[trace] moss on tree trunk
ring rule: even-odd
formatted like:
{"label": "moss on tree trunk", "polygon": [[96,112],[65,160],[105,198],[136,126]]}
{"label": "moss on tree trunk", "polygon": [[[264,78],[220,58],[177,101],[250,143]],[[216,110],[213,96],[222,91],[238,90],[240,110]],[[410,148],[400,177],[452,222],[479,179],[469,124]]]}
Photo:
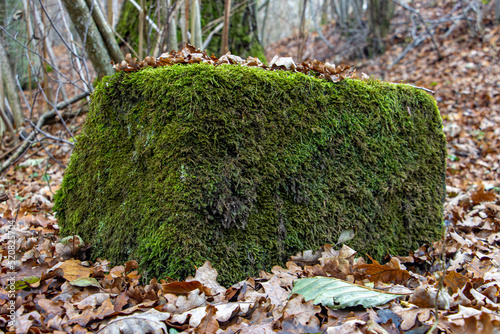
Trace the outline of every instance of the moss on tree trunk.
{"label": "moss on tree trunk", "polygon": [[[229,50],[233,54],[238,55],[244,58],[250,56],[257,57],[262,61],[266,61],[264,50],[258,38],[256,4],[245,0],[233,0],[231,6],[231,12],[234,14],[230,17],[229,40]],[[224,0],[201,1],[202,9],[202,27],[213,20],[220,18],[224,15]],[[221,45],[222,30],[219,34],[215,34],[207,48],[208,52],[219,56]]]}
{"label": "moss on tree trunk", "polygon": [[150,276],[183,278],[209,259],[225,284],[230,284],[278,264],[283,265],[290,255],[336,241],[342,231],[353,227],[357,234],[348,244],[355,249],[379,259],[388,254],[404,254],[441,237],[446,148],[440,115],[432,96],[409,86],[372,81],[347,80],[332,83],[299,73],[275,72],[241,66],[192,64],[144,70],[134,73],[119,73],[103,79],[93,94],[91,109],[56,198],[55,208],[63,234],[78,234],[94,247],[93,257],[107,258],[117,264],[128,259],[137,259]]}
{"label": "moss on tree trunk", "polygon": [[[138,9],[133,4],[128,1],[125,1],[119,17],[115,30],[137,53],[139,49],[139,24],[140,22]],[[157,33],[145,19],[144,21],[144,49],[146,53],[150,55],[156,44]],[[157,1],[147,0],[145,2],[145,15],[150,16],[157,24],[155,15],[156,11],[156,7]],[[130,53],[130,51],[126,45],[121,41],[118,41],[123,53]]]}

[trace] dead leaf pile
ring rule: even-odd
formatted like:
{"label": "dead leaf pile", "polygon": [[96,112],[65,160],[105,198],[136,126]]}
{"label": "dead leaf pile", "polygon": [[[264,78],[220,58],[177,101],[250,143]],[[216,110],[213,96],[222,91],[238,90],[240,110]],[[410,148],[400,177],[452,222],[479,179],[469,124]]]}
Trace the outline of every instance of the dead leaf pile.
{"label": "dead leaf pile", "polygon": [[[183,282],[153,279],[146,283],[138,273],[135,261],[113,267],[105,259],[93,263],[85,260],[86,244],[77,236],[57,239],[57,223],[51,218],[40,219],[39,215],[24,215],[13,224],[10,212],[4,212],[0,250],[7,256],[8,245],[7,228],[16,234],[16,252],[22,255],[14,268],[9,268],[9,261],[3,259],[1,284],[6,288],[10,270],[15,272],[15,300],[18,333],[79,332],[115,333],[126,325],[138,333],[147,332],[147,327],[160,333],[169,329],[190,333],[320,332],[333,333],[400,333],[408,331],[426,331],[435,323],[437,309],[438,321],[437,328],[447,333],[462,333],[464,328],[489,328],[500,324],[500,272],[498,268],[500,257],[498,226],[500,222],[500,196],[480,185],[476,190],[456,197],[447,204],[450,226],[444,249],[442,242],[426,245],[404,257],[389,257],[387,263],[381,264],[373,260],[369,264],[352,249],[345,245],[337,249],[327,244],[316,252],[308,251],[294,255],[284,268],[275,266],[270,273],[262,272],[259,277],[250,278],[226,289],[216,282],[217,273],[208,262],[197,270],[196,275]],[[406,296],[382,306],[368,309],[333,310],[303,299],[300,295],[290,294],[296,279],[319,276],[331,277],[388,292]],[[0,291],[0,312],[7,323],[9,292],[4,287]],[[440,264],[443,259],[447,267],[441,284],[442,268]]]}

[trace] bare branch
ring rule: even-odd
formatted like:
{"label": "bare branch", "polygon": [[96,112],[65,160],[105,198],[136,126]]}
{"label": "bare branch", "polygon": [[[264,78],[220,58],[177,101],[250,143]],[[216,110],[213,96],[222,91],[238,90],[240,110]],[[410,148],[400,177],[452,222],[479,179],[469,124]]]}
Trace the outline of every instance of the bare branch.
{"label": "bare branch", "polygon": [[[24,140],[21,144],[6,161],[4,161],[0,167],[0,173],[2,173],[8,168],[20,157],[21,157],[33,142],[38,131],[32,131]],[[45,123],[49,119],[57,115],[57,110],[63,109],[69,105],[78,101],[88,96],[91,92],[85,92],[69,100],[59,104],[52,110],[47,112],[40,117],[36,123],[35,128],[40,129]]]}

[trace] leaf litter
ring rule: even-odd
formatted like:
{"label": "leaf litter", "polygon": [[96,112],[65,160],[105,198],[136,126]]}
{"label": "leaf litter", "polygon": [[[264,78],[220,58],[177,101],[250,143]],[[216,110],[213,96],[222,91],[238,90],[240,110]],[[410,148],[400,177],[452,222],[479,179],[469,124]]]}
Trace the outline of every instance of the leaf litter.
{"label": "leaf litter", "polygon": [[[152,279],[141,276],[134,261],[115,266],[104,259],[88,262],[88,245],[77,236],[60,239],[56,220],[51,214],[53,195],[62,179],[63,169],[58,165],[49,165],[49,159],[40,152],[8,172],[1,185],[7,186],[8,200],[0,205],[0,250],[2,254],[0,282],[0,330],[8,331],[10,293],[6,289],[10,271],[16,272],[15,312],[17,333],[119,333],[167,332],[206,333],[426,333],[437,322],[436,333],[494,333],[500,325],[500,176],[500,94],[495,83],[500,75],[498,40],[499,27],[486,24],[481,41],[459,30],[440,41],[446,60],[437,63],[431,56],[431,41],[424,42],[418,50],[390,69],[386,65],[401,52],[401,45],[391,45],[383,56],[359,63],[356,67],[370,73],[384,72],[382,76],[394,82],[404,80],[417,85],[432,87],[444,120],[444,129],[448,140],[447,193],[445,213],[448,232],[444,241],[422,246],[406,256],[387,257],[385,263],[367,262],[354,250],[345,245],[353,232],[348,230],[336,246],[328,245],[292,256],[284,268],[278,266],[226,289],[216,282],[217,274],[209,262],[197,269],[196,276],[182,282]],[[335,309],[308,301],[292,291],[297,280],[312,278],[336,280],[402,296],[381,305]],[[171,53],[149,61],[148,65],[206,61],[264,67],[255,57],[242,60],[228,53],[217,60],[195,51],[188,54]],[[284,56],[272,60],[265,69],[299,70],[300,66]],[[16,261],[8,261],[9,230],[15,234]],[[139,70],[141,65],[129,57],[119,70]],[[67,163],[69,154],[58,152],[60,160]],[[314,62],[307,62],[308,66],[314,70]]]}

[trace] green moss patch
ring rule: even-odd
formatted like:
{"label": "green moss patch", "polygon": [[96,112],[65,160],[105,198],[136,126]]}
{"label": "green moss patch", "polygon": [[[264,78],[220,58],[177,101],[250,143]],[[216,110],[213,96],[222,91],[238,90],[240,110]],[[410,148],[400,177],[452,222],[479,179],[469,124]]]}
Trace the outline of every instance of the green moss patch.
{"label": "green moss patch", "polygon": [[121,72],[103,79],[93,94],[91,110],[73,153],[61,187],[57,194],[55,209],[64,235],[77,234],[94,246],[93,256],[110,259],[117,264],[129,259],[136,259],[149,276],[182,278],[190,274],[206,260],[210,260],[219,273],[222,283],[230,284],[284,262],[296,252],[335,242],[342,231],[352,228],[358,233],[348,244],[362,254],[367,253],[378,260],[388,254],[404,254],[441,237],[446,148],[441,119],[433,98],[422,91],[406,85],[348,79],[335,83],[298,73],[271,71],[241,66],[192,64],[147,69],[132,73]]}

